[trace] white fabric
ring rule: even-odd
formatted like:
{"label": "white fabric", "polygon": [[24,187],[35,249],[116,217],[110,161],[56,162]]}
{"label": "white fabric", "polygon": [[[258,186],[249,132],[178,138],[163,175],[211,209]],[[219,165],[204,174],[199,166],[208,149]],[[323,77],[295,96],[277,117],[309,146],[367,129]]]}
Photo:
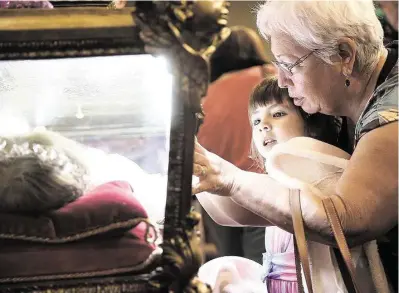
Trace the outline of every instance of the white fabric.
{"label": "white fabric", "polygon": [[106,182],[117,180],[127,181],[134,191],[134,195],[144,207],[148,214],[149,220],[155,224],[163,221],[165,213],[166,199],[167,177],[160,174],[148,174],[134,162],[118,154],[108,154],[98,149],[92,148],[85,148],[85,159],[89,172],[92,186],[97,186]]}
{"label": "white fabric", "polygon": [[[293,189],[310,189],[321,197],[325,197],[334,194],[335,190],[335,185],[348,163],[349,155],[338,148],[310,138],[299,137],[294,138],[283,144],[276,145],[269,154],[266,160],[266,168],[270,176],[287,187]],[[326,245],[310,241],[308,241],[309,254],[311,265],[313,288],[314,292],[335,293],[347,293],[335,259],[332,248]],[[352,256],[360,286],[360,293],[376,292],[375,287],[377,287],[379,293],[384,293],[389,292],[388,286],[383,268],[381,264],[376,245],[367,245],[356,247],[351,249]],[[373,280],[378,284],[374,287]],[[306,284],[305,279],[302,283]],[[372,269],[369,268],[369,262]]]}
{"label": "white fabric", "polygon": [[134,195],[144,207],[148,214],[150,220],[155,224],[163,221],[165,213],[167,181],[167,176],[159,174],[148,174],[134,162],[123,156],[118,154],[110,154],[98,149],[83,145],[58,133],[41,129],[37,129],[31,133],[26,133],[36,138],[36,140],[48,145],[52,145],[55,149],[64,151],[70,156],[85,166],[89,175],[89,189],[110,181],[119,180],[128,182],[134,191]]}
{"label": "white fabric", "polygon": [[267,293],[266,284],[262,283],[261,279],[262,267],[261,265],[251,260],[242,257],[232,256],[224,256],[211,260],[200,267],[198,274],[199,279],[203,282],[209,284],[213,290],[212,293],[228,292],[231,293],[245,293],[249,292],[254,293]]}

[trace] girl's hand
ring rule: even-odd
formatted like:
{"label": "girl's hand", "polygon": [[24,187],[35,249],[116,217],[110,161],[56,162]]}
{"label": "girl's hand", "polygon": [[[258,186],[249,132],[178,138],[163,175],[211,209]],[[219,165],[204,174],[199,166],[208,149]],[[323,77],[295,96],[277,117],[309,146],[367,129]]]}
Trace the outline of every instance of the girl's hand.
{"label": "girl's hand", "polygon": [[231,196],[233,191],[234,179],[239,169],[232,164],[224,160],[218,156],[206,150],[197,141],[195,142],[194,157],[193,175],[197,176],[199,180],[198,184],[193,184],[192,191],[193,194],[204,192],[208,192],[222,196]]}

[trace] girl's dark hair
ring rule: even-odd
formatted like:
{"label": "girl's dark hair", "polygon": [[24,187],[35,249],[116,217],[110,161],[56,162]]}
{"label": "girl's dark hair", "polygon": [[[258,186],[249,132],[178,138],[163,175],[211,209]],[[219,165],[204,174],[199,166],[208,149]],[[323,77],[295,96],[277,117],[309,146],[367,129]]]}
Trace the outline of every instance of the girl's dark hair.
{"label": "girl's dark hair", "polygon": [[[298,111],[303,119],[306,128],[305,130],[308,136],[338,147],[338,141],[340,125],[336,117],[317,113],[309,115],[299,107],[294,105],[292,100],[289,96],[288,90],[285,88],[280,88],[276,77],[272,76],[265,79],[255,87],[250,97],[248,109],[249,119],[256,108],[268,105],[271,103],[276,103],[280,104],[286,101],[293,105]],[[263,162],[259,154],[252,143],[251,156],[258,162]]]}
{"label": "girl's dark hair", "polygon": [[211,74],[210,75],[210,82],[214,81],[224,74],[230,72],[266,64],[266,58],[263,45],[262,40],[256,32],[246,27],[238,26],[230,27],[231,31],[229,36],[217,49],[212,55],[210,61]]}

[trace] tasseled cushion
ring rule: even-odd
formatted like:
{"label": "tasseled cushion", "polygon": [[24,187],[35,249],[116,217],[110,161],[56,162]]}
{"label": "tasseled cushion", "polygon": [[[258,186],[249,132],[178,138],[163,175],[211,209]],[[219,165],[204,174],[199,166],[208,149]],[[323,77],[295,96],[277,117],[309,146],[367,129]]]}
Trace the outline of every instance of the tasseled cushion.
{"label": "tasseled cushion", "polygon": [[134,195],[133,191],[128,183],[121,181],[115,181],[101,185],[76,200],[57,210],[38,216],[11,214],[0,213],[0,282],[6,282],[22,280],[40,280],[62,278],[84,277],[113,274],[124,272],[141,271],[150,265],[159,253],[153,242],[155,238],[154,230],[147,220],[147,213]]}

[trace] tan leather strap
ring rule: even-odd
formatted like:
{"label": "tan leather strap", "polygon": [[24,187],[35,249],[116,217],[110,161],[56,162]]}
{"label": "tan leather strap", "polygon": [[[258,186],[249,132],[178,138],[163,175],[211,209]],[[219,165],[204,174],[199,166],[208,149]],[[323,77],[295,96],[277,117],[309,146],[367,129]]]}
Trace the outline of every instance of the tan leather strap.
{"label": "tan leather strap", "polygon": [[[303,222],[300,200],[300,190],[290,190],[290,205],[294,230],[294,244],[295,254],[296,270],[299,292],[303,293],[304,292],[300,267],[302,266],[309,293],[313,293],[309,260],[309,256]],[[322,201],[325,210],[341,255],[335,253],[338,265],[346,287],[349,293],[359,293],[359,286],[357,285],[355,269],[352,261],[351,254],[342,230],[342,227],[333,202],[330,198],[326,198]],[[346,268],[342,266],[342,262],[345,262]],[[333,252],[337,252],[335,248]]]}
{"label": "tan leather strap", "polygon": [[294,244],[294,248],[295,264],[297,281],[298,291],[300,293],[305,293],[302,280],[301,268],[301,264],[298,251],[297,242],[295,235],[293,235]]}
{"label": "tan leather strap", "polygon": [[301,263],[305,278],[307,287],[309,293],[313,293],[313,289],[311,280],[311,276],[309,258],[308,249],[306,240],[304,227],[301,208],[300,201],[300,190],[294,190],[290,189],[290,205],[293,224],[294,232],[294,240],[296,244],[295,250],[296,266],[298,286],[300,292],[303,292],[302,277],[300,268],[297,259],[299,253],[300,264]]}
{"label": "tan leather strap", "polygon": [[[339,218],[336,211],[335,206],[331,198],[325,198],[322,202],[332,229],[334,236],[343,259],[345,263],[351,277],[355,292],[359,293],[359,287],[357,284],[356,274],[354,266],[352,260],[350,251],[345,238]],[[341,272],[342,275],[342,269]]]}
{"label": "tan leather strap", "polygon": [[345,262],[339,249],[337,248],[333,248],[334,255],[335,255],[338,267],[340,271],[345,285],[347,290],[347,293],[356,293],[356,290],[352,281],[351,275],[350,274],[346,266]]}

